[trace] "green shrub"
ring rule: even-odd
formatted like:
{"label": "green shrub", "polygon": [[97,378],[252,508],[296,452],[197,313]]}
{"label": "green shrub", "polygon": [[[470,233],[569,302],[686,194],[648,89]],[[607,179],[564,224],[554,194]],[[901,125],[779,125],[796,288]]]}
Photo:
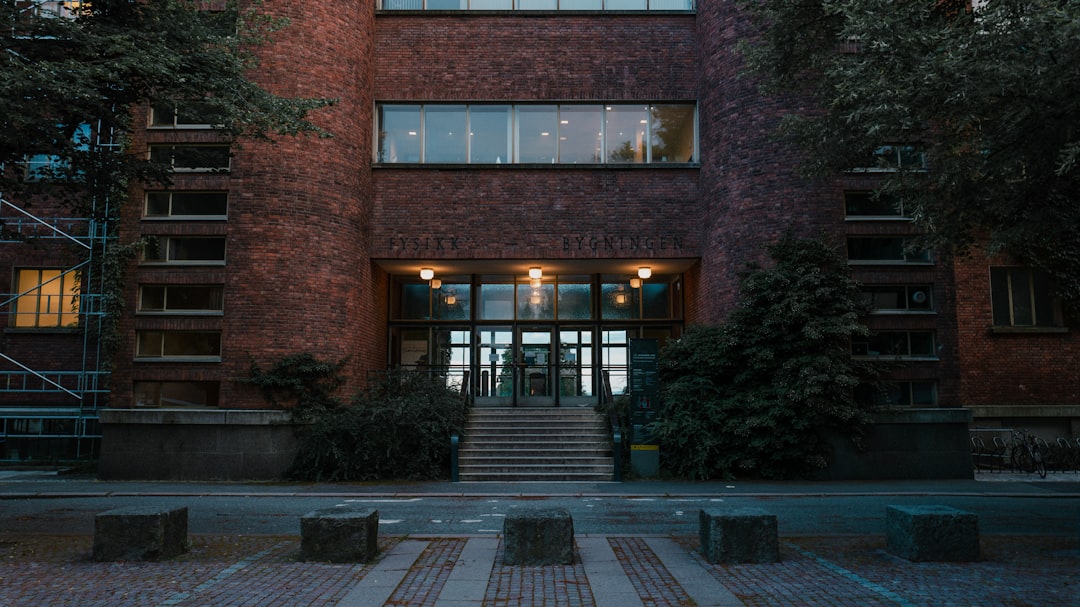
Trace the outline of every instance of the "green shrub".
{"label": "green shrub", "polygon": [[800,240],[788,235],[768,249],[775,264],[768,268],[752,266],[740,274],[741,302],[724,325],[717,327],[693,327],[665,347],[660,356],[660,375],[664,405],[662,416],[651,428],[661,443],[662,464],[669,473],[695,479],[730,478],[741,472],[768,478],[804,477],[827,465],[829,451],[825,436],[838,432],[856,438],[869,413],[852,399],[854,387],[875,375],[872,367],[851,359],[850,337],[868,332],[860,321],[867,310],[856,282],[851,279],[845,259],[822,240]]}
{"label": "green shrub", "polygon": [[450,437],[463,431],[466,415],[466,403],[457,391],[448,387],[442,378],[412,371],[391,370],[354,397],[347,406],[323,409],[312,417],[312,423],[304,428],[300,446],[289,472],[290,477],[299,480],[332,481],[394,479],[428,479],[449,477]]}

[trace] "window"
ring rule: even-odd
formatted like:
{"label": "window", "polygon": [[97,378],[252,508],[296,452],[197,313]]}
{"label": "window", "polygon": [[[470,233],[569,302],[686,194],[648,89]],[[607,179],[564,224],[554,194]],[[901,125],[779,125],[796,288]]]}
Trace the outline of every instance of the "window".
{"label": "window", "polygon": [[1040,327],[1062,327],[1064,323],[1060,303],[1054,295],[1049,277],[1045,272],[1025,267],[991,267],[990,272],[993,324],[997,327],[1035,328]]}
{"label": "window", "polygon": [[378,163],[483,164],[523,163],[536,164],[599,164],[692,163],[696,149],[696,107],[692,104],[562,104],[476,105],[442,104],[410,105],[388,104],[377,107],[378,131],[376,158]]}
{"label": "window", "polygon": [[[70,156],[57,154],[34,154],[26,157],[25,164],[25,181],[56,181],[70,178],[69,172],[70,166]],[[75,152],[86,152],[90,150],[90,144],[92,140],[92,130],[89,124],[84,123],[77,126],[72,133],[71,140],[73,145],[68,153]]]}
{"label": "window", "polygon": [[210,128],[215,124],[219,123],[218,114],[208,103],[194,101],[179,107],[158,105],[151,108],[150,117],[150,128],[174,128],[178,127],[185,128]]}
{"label": "window", "polygon": [[934,340],[934,335],[932,331],[882,331],[872,333],[868,336],[859,336],[852,339],[852,355],[858,357],[884,357],[930,359],[936,359],[936,352]]}
{"label": "window", "polygon": [[138,310],[142,313],[185,314],[219,312],[223,311],[223,285],[140,285]]}
{"label": "window", "polygon": [[219,359],[221,352],[221,333],[214,331],[136,331],[136,358],[175,359]]}
{"label": "window", "polygon": [[229,170],[231,154],[229,146],[225,145],[166,145],[152,144],[150,148],[150,161],[157,163],[170,165],[173,171],[180,172],[206,172],[225,171]]}
{"label": "window", "polygon": [[151,242],[145,245],[143,251],[143,263],[206,264],[214,264],[225,263],[225,237],[183,237],[165,236],[153,238]]}
{"label": "window", "polygon": [[924,249],[920,250],[911,248],[907,239],[903,237],[848,237],[847,242],[848,257],[849,263],[860,264],[915,263],[931,263],[930,251]]}
{"label": "window", "polygon": [[850,190],[844,192],[846,216],[850,218],[869,218],[880,219],[907,218],[904,211],[902,201],[888,194],[866,190]]}
{"label": "window", "polygon": [[856,172],[892,172],[902,170],[910,171],[915,170],[927,170],[926,154],[920,146],[912,144],[886,144],[877,147],[871,152],[865,164],[852,168]]}
{"label": "window", "polygon": [[856,388],[854,395],[856,402],[863,405],[905,407],[932,407],[938,405],[937,386],[935,381],[915,381],[891,380],[884,381],[879,385],[863,384]]}
{"label": "window", "polygon": [[219,404],[220,382],[202,381],[135,381],[134,386],[135,405],[139,407],[217,407]]}
{"label": "window", "polygon": [[686,12],[693,11],[695,7],[695,0],[380,0],[378,7],[382,10],[442,10],[463,11],[467,10],[506,11],[514,10],[527,11],[537,10],[542,11],[675,11]]}
{"label": "window", "polygon": [[218,218],[223,219],[227,216],[228,196],[227,192],[180,192],[160,191],[160,192],[146,192],[144,212],[144,217],[151,218]]}
{"label": "window", "polygon": [[873,313],[894,313],[927,312],[934,310],[931,285],[872,285],[862,287],[862,292],[865,299],[872,307]]}
{"label": "window", "polygon": [[19,328],[57,328],[78,326],[80,305],[80,274],[75,270],[45,269],[32,268],[16,270],[15,300],[12,326]]}
{"label": "window", "polygon": [[35,14],[45,17],[76,18],[82,5],[87,3],[80,0],[68,0],[64,1],[44,0],[33,0]]}

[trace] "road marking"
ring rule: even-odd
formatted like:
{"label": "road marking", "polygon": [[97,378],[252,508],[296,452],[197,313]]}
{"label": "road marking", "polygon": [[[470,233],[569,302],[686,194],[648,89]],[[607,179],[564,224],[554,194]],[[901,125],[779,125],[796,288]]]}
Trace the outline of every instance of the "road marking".
{"label": "road marking", "polygon": [[189,592],[179,592],[163,602],[159,603],[157,607],[172,607],[178,605],[194,595],[200,594],[221,583],[236,573],[277,550],[290,542],[281,542],[274,546],[242,560],[222,570],[218,574],[194,588]]}
{"label": "road marking", "polygon": [[808,558],[812,559],[825,568],[872,591],[896,603],[901,607],[916,607],[916,605],[908,601],[885,587],[864,578],[796,545],[788,543],[787,545],[797,552]]}

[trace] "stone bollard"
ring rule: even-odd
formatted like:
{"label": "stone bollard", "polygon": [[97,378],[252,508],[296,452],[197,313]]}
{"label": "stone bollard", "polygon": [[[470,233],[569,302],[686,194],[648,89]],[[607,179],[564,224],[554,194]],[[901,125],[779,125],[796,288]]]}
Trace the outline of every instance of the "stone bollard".
{"label": "stone bollard", "polygon": [[508,514],[504,520],[503,534],[504,538],[504,554],[503,561],[505,565],[568,565],[574,563],[573,530],[573,521],[568,511],[564,509],[527,509]]}
{"label": "stone bollard", "polygon": [[186,507],[166,509],[127,507],[99,513],[95,518],[95,529],[93,545],[93,557],[95,561],[152,560],[167,559],[183,553],[187,550],[188,511]]}
{"label": "stone bollard", "polygon": [[378,533],[379,515],[377,510],[369,509],[329,508],[307,513],[301,517],[301,560],[308,561],[343,562],[366,562],[373,559],[378,553]]}
{"label": "stone bollard", "polygon": [[738,508],[727,510],[713,509],[700,511],[699,520],[700,548],[706,560],[711,563],[765,563],[780,561],[777,522],[777,517],[761,509],[751,508]]}
{"label": "stone bollard", "polygon": [[975,514],[940,505],[925,505],[921,506],[886,506],[886,540],[888,552],[911,561],[978,561],[980,554],[978,520]]}

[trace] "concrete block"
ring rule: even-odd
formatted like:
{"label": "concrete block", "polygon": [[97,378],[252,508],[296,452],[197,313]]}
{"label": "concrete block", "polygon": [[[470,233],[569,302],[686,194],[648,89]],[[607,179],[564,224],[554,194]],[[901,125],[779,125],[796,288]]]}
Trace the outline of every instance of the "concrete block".
{"label": "concrete block", "polygon": [[94,561],[140,561],[166,559],[184,553],[188,547],[188,509],[184,507],[169,509],[129,507],[102,512],[96,515],[93,548]]}
{"label": "concrete block", "polygon": [[562,509],[528,509],[512,512],[505,517],[503,530],[504,542],[504,556],[503,561],[505,565],[552,565],[557,564],[568,565],[574,563],[573,522],[568,510]]}
{"label": "concrete block", "polygon": [[371,560],[378,554],[378,534],[379,514],[377,510],[371,509],[330,508],[309,512],[301,517],[301,559],[307,561],[342,562],[366,562]]}
{"label": "concrete block", "polygon": [[886,506],[886,539],[888,552],[911,561],[974,561],[979,559],[980,552],[978,520],[975,514],[940,505],[923,505],[919,506]]}
{"label": "concrete block", "polygon": [[736,508],[734,509],[704,509],[700,511],[699,520],[700,549],[709,563],[765,563],[780,561],[777,525],[776,516],[758,508]]}

